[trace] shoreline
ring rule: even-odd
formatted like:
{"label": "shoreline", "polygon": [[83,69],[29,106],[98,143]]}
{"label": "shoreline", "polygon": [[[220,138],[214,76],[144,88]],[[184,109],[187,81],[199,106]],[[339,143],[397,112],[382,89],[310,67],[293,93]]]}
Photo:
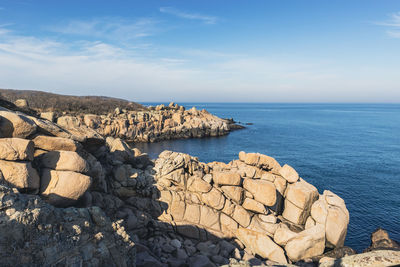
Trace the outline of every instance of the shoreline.
{"label": "shoreline", "polygon": [[[46,218],[52,213],[61,213],[52,224],[65,223],[64,229],[68,229],[67,214],[71,208],[76,213],[89,213],[90,217],[83,217],[98,226],[85,228],[84,218],[72,216],[72,220],[76,220],[75,234],[54,228],[65,239],[51,245],[56,246],[66,246],[66,242],[75,238],[84,246],[82,231],[93,236],[93,229],[102,229],[110,246],[116,242],[111,236],[114,231],[118,233],[124,244],[120,249],[130,255],[132,251],[139,251],[134,260],[150,260],[156,265],[178,260],[188,263],[204,261],[219,265],[241,261],[246,262],[250,260],[269,264],[308,261],[331,262],[354,252],[341,250],[346,234],[349,217],[345,203],[340,197],[329,191],[319,194],[316,188],[299,177],[298,173],[286,164],[282,166],[273,158],[257,153],[239,153],[239,158],[228,163],[216,162],[204,163],[187,154],[165,151],[154,161],[137,149],[132,149],[121,139],[102,135],[72,116],[62,116],[59,124],[2,108],[0,112],[1,153],[0,168],[5,186],[0,187],[2,194],[17,200],[0,211],[8,227],[14,227],[14,216],[30,216],[21,212],[33,198],[43,221],[29,221],[19,226],[38,237],[44,234],[41,224],[49,223]],[[228,247],[233,249],[220,259],[203,247]],[[395,248],[399,246],[384,233],[379,232],[381,243],[372,248],[381,250],[388,243]],[[204,111],[192,110],[190,115],[201,114],[218,122],[222,120]],[[39,239],[34,239],[32,245],[37,254],[40,250]],[[31,260],[25,249],[21,247],[19,251]],[[49,256],[34,260],[47,262]],[[104,262],[110,260],[98,256],[97,260]],[[178,253],[185,255],[184,259],[177,257]],[[122,258],[129,262],[132,258]],[[75,178],[74,184],[68,181]],[[51,235],[45,235],[50,241]],[[89,243],[95,247],[99,244]],[[328,250],[335,247],[339,250]]]}

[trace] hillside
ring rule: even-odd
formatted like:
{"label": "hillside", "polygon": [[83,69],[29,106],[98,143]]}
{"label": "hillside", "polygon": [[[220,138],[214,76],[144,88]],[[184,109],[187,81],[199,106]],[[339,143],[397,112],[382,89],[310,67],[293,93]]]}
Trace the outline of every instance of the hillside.
{"label": "hillside", "polygon": [[66,112],[71,114],[78,113],[105,114],[112,112],[117,108],[133,111],[146,109],[147,108],[137,103],[121,99],[102,96],[75,96],[55,94],[46,92],[29,90],[0,89],[0,98],[14,103],[18,99],[23,99],[27,100],[30,108],[35,110],[44,111],[53,111],[59,113]]}

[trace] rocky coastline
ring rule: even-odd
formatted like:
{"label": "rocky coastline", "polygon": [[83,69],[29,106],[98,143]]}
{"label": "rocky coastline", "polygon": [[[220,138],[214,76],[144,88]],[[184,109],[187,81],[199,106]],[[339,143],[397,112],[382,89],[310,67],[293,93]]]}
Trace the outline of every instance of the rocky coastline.
{"label": "rocky coastline", "polygon": [[154,161],[136,148],[131,148],[127,142],[152,142],[169,139],[225,135],[236,126],[228,120],[221,119],[207,112],[194,109],[186,110],[181,106],[171,103],[168,107],[159,106],[143,111],[114,110],[113,114],[58,114],[47,112],[25,114],[11,105],[0,107],[0,264],[6,266],[230,266],[318,266],[371,266],[378,264],[385,266],[400,264],[400,246],[382,229],[371,234],[371,246],[361,255],[344,246],[350,215],[343,200],[335,193],[325,190],[321,194],[289,165],[278,163],[274,158],[256,153],[240,152],[237,159],[227,163],[216,162],[204,163],[187,154],[164,150]]}
{"label": "rocky coastline", "polygon": [[[232,130],[244,128],[243,126],[237,125],[234,121],[220,118],[211,114],[204,109],[199,111],[194,107],[188,110],[183,107],[171,102],[168,106],[160,105],[154,107],[150,107],[144,111],[129,111],[116,108],[114,112],[105,115],[83,114],[79,116],[68,116],[52,117],[59,124],[63,125],[63,121],[78,119],[76,124],[83,125],[95,130],[103,136],[110,136],[123,139],[128,142],[155,142],[164,140],[193,138],[214,137],[226,135]],[[43,113],[42,117],[48,116],[50,113]]]}

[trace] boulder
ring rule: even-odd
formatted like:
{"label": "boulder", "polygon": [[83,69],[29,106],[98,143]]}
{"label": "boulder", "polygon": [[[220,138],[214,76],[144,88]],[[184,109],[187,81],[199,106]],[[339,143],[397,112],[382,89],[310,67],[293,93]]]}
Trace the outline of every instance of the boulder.
{"label": "boulder", "polygon": [[228,198],[232,199],[235,203],[240,204],[241,204],[243,200],[244,192],[243,188],[236,186],[222,186],[221,188],[224,193]]}
{"label": "boulder", "polygon": [[0,138],[9,137],[25,138],[36,132],[37,128],[36,124],[30,119],[25,115],[14,112],[4,110],[0,110]]}
{"label": "boulder", "polygon": [[220,185],[240,185],[241,179],[240,175],[238,173],[230,172],[214,172],[213,175],[213,180],[215,184]]}
{"label": "boulder", "polygon": [[239,154],[239,160],[243,162],[245,161],[246,157],[246,153],[244,151],[240,151]]}
{"label": "boulder", "polygon": [[268,181],[264,180],[258,180],[247,178],[245,178],[243,183],[243,187],[252,194],[253,194],[255,200],[267,206],[271,206],[275,205],[277,198],[276,193],[276,189],[274,184]]}
{"label": "boulder", "polygon": [[298,181],[299,177],[297,171],[290,166],[286,164],[279,170],[279,174],[290,183],[294,183]]}
{"label": "boulder", "polygon": [[193,192],[197,192],[206,193],[210,191],[212,187],[211,185],[202,179],[198,177],[192,177],[192,178],[188,180],[188,190]]}
{"label": "boulder", "polygon": [[373,251],[371,250],[388,249],[395,249],[400,250],[400,244],[390,238],[388,233],[385,229],[378,228],[378,229],[374,231],[371,235],[371,245],[363,252]]}
{"label": "boulder", "polygon": [[68,151],[76,151],[80,148],[80,144],[74,140],[60,137],[54,137],[48,136],[41,135],[37,136],[33,139],[34,145],[37,148],[49,151],[55,151],[59,150]]}
{"label": "boulder", "polygon": [[203,193],[201,198],[204,203],[209,206],[218,210],[221,210],[224,206],[225,202],[225,198],[221,192],[215,188],[212,188],[210,192],[206,193]]}
{"label": "boulder", "polygon": [[259,160],[260,154],[256,153],[247,153],[247,155],[246,153],[244,157],[242,154],[242,158],[244,158],[244,162],[249,165],[255,166],[257,165]]}
{"label": "boulder", "polygon": [[276,231],[275,231],[273,239],[278,245],[285,246],[288,242],[289,241],[295,238],[298,234],[298,233],[291,231],[287,225],[283,223],[280,223]]}
{"label": "boulder", "polygon": [[40,115],[41,118],[49,121],[53,122],[55,118],[55,113],[53,112],[41,112]]}
{"label": "boulder", "polygon": [[246,198],[244,201],[242,206],[247,210],[257,213],[263,214],[267,214],[268,212],[263,204],[255,200],[250,198]]}
{"label": "boulder", "polygon": [[44,154],[39,157],[41,166],[55,170],[64,171],[70,171],[82,173],[85,173],[89,171],[89,166],[85,159],[84,159],[77,153],[73,151],[50,151]]}
{"label": "boulder", "polygon": [[347,232],[347,227],[349,222],[349,218],[345,212],[340,208],[336,206],[329,206],[328,210],[328,214],[326,222],[326,238],[328,247],[343,247],[344,243]]}
{"label": "boulder", "polygon": [[248,227],[251,221],[251,217],[248,211],[245,210],[242,206],[236,205],[235,204],[234,210],[232,216],[233,219],[237,222],[243,227]]}
{"label": "boulder", "polygon": [[31,116],[26,116],[33,121],[34,121],[38,128],[38,132],[42,133],[42,134],[71,139],[78,141],[83,141],[83,139],[80,139],[73,135],[69,132],[56,124],[50,121],[41,119]]}
{"label": "boulder", "polygon": [[258,216],[253,216],[251,222],[251,224],[246,228],[257,232],[258,232],[262,234],[266,234],[271,238],[273,238],[274,234],[276,231],[278,227],[278,224],[274,223],[265,222]]}
{"label": "boulder", "polygon": [[296,224],[300,224],[301,225],[305,224],[306,220],[310,213],[312,204],[318,199],[318,192],[316,188],[302,179],[301,178],[298,182],[290,184],[289,183],[285,192],[285,199],[284,203],[285,205],[283,214],[282,214],[284,218]]}
{"label": "boulder", "polygon": [[131,150],[128,144],[119,138],[106,137],[106,141],[108,148],[109,146],[110,151],[114,157],[116,159],[122,162],[129,162],[133,160],[135,156],[134,152]]}
{"label": "boulder", "polygon": [[310,211],[308,210],[304,210],[298,207],[286,199],[284,202],[284,210],[282,214],[283,217],[294,224],[301,225],[305,224],[306,220],[310,213]]}
{"label": "boulder", "polygon": [[295,237],[289,240],[285,246],[285,250],[287,255],[291,261],[296,262],[300,260],[313,257],[319,255],[323,253],[325,248],[325,230],[323,225],[316,225],[316,226],[298,233]]}
{"label": "boulder", "polygon": [[60,171],[48,169],[43,169],[41,175],[40,190],[40,194],[45,197],[50,204],[57,206],[66,206],[74,204],[89,188],[91,184],[91,177],[76,172],[68,171]]}
{"label": "boulder", "polygon": [[256,254],[260,256],[282,264],[286,264],[287,260],[283,249],[271,240],[271,238],[264,234],[251,230],[243,228],[239,228],[236,233],[239,240],[248,248]]}
{"label": "boulder", "polygon": [[272,157],[266,155],[262,155],[262,153],[259,158],[258,164],[258,167],[262,168],[262,169],[270,171],[274,173],[279,173],[279,171],[281,167],[279,163]]}
{"label": "boulder", "polygon": [[348,256],[338,259],[333,259],[324,262],[319,265],[321,267],[334,267],[338,266],[345,267],[352,267],[361,266],[365,267],[388,266],[400,266],[400,251],[386,250],[377,250],[375,251]]}
{"label": "boulder", "polygon": [[273,182],[276,187],[277,191],[283,196],[285,191],[287,187],[287,181],[283,178],[279,176],[277,176],[275,180]]}
{"label": "boulder", "polygon": [[34,153],[34,149],[32,141],[24,139],[16,138],[1,138],[0,141],[0,159],[5,160],[15,161],[18,160],[25,160],[32,161],[33,159]]}
{"label": "boulder", "polygon": [[344,200],[339,197],[335,194],[328,190],[325,190],[318,200],[312,205],[311,210],[311,215],[313,219],[316,222],[325,226],[327,247],[339,247],[343,246],[347,232],[347,228],[349,221],[349,213],[345,205]]}
{"label": "boulder", "polygon": [[311,216],[313,220],[317,223],[325,225],[326,224],[326,220],[328,213],[328,205],[325,200],[321,195],[319,199],[313,203],[311,210]]}
{"label": "boulder", "polygon": [[291,203],[304,210],[310,210],[312,205],[318,198],[319,194],[318,195],[318,190],[312,185],[301,179],[300,181],[292,184],[289,184],[285,192],[285,199],[291,202]]}
{"label": "boulder", "polygon": [[36,193],[39,188],[40,180],[39,176],[36,170],[32,166],[30,162],[17,162],[2,160],[0,160],[0,180],[5,180],[9,184],[19,189],[27,190]]}
{"label": "boulder", "polygon": [[28,103],[26,99],[17,99],[14,103],[17,107],[24,108],[29,108],[29,107]]}

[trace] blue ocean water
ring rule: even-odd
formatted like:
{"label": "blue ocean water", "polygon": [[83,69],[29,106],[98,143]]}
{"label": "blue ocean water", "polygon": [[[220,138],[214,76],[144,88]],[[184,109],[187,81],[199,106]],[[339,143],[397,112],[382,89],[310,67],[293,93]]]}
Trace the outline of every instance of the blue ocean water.
{"label": "blue ocean water", "polygon": [[202,162],[218,161],[227,162],[238,158],[238,153],[242,150],[248,152],[259,152],[276,158],[282,165],[286,163],[295,168],[302,178],[316,186],[321,194],[326,189],[333,191],[345,200],[351,218],[345,244],[359,251],[369,246],[371,233],[378,227],[386,228],[393,239],[400,241],[400,104],[266,104],[222,103],[182,103],[187,108],[195,106],[199,109],[205,108],[210,112],[224,118],[231,118],[244,123],[254,123],[243,130],[235,131],[223,137],[168,141],[149,144],[135,144],[143,151],[148,153],[154,158],[165,149],[182,152],[198,157]]}

